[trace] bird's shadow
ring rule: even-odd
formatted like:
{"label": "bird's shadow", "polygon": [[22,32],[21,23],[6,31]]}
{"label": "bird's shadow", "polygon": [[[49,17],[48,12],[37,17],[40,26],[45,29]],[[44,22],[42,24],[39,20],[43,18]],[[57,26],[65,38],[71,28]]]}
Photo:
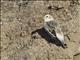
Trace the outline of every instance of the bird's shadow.
{"label": "bird's shadow", "polygon": [[31,35],[35,34],[36,32],[49,43],[55,44],[57,46],[62,46],[63,47],[60,41],[56,38],[51,38],[51,37],[48,33],[44,28],[40,28],[42,29],[38,29],[34,31],[32,31]]}

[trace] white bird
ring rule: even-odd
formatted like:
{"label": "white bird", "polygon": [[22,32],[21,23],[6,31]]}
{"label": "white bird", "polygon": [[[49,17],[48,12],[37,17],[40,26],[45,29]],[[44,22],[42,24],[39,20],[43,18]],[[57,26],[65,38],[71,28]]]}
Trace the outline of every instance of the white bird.
{"label": "white bird", "polygon": [[[60,40],[60,41],[64,47],[65,43],[64,42],[64,36],[59,24],[57,23],[51,15],[47,14],[48,15],[45,15],[43,19],[44,19],[44,28],[49,34],[52,38],[58,38],[56,39]],[[54,35],[54,33],[55,33],[55,34]]]}

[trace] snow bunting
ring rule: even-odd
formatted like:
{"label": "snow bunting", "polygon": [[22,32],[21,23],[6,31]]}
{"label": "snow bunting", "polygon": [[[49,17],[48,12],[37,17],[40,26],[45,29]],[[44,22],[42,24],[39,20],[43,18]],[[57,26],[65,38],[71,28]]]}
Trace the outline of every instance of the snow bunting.
{"label": "snow bunting", "polygon": [[48,15],[45,15],[43,19],[44,19],[44,28],[49,34],[52,38],[56,38],[61,42],[63,46],[65,45],[64,40],[64,36],[59,24],[57,23],[51,15],[47,14]]}

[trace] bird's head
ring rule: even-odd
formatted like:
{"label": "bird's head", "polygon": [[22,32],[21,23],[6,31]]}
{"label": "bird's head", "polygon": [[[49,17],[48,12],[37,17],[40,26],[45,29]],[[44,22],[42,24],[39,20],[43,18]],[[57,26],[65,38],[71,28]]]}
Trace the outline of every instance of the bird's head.
{"label": "bird's head", "polygon": [[48,14],[43,17],[43,18],[45,22],[48,22],[54,20],[52,16]]}

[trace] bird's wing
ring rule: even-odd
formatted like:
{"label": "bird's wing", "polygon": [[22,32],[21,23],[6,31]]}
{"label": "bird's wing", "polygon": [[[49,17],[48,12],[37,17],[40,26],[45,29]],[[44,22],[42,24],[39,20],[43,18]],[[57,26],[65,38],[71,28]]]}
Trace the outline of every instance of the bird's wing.
{"label": "bird's wing", "polygon": [[64,42],[65,44],[64,40],[64,36],[62,31],[58,23],[54,21],[49,21],[51,22],[47,22],[44,24],[45,28],[44,26],[45,29],[49,34],[52,38],[55,38],[53,37],[58,38],[58,41],[59,39],[64,47]]}
{"label": "bird's wing", "polygon": [[45,30],[47,30],[47,31],[52,37],[56,37],[55,28],[56,26],[57,28],[57,23],[54,21],[48,21],[50,22],[46,22],[45,25]]}
{"label": "bird's wing", "polygon": [[59,27],[55,29],[56,35],[56,37],[60,40],[63,45],[64,43],[64,35],[60,27]]}

